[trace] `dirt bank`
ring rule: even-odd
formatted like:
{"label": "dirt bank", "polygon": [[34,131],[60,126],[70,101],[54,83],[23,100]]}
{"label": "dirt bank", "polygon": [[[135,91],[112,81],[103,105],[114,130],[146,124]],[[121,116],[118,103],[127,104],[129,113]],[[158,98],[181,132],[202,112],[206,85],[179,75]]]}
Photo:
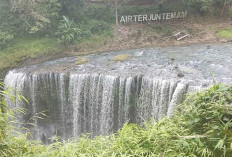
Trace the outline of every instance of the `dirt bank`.
{"label": "dirt bank", "polygon": [[161,47],[166,46],[187,45],[193,44],[212,43],[221,43],[232,42],[232,38],[225,38],[221,37],[216,33],[223,29],[232,28],[232,22],[229,21],[225,22],[215,21],[211,21],[211,23],[205,22],[201,22],[197,23],[180,21],[181,22],[169,23],[157,23],[145,25],[141,24],[127,25],[129,26],[121,25],[114,29],[114,37],[105,41],[103,45],[98,45],[94,48],[90,45],[87,47],[80,45],[71,46],[68,53],[71,54],[78,54],[81,52],[103,52],[120,50],[149,47]]}

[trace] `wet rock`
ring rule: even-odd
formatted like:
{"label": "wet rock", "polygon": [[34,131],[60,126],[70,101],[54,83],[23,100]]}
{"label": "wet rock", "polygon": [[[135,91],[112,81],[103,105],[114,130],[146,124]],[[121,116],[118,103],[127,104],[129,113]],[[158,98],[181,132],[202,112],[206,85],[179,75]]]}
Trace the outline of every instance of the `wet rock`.
{"label": "wet rock", "polygon": [[177,63],[174,67],[176,69],[178,69],[179,68]]}
{"label": "wet rock", "polygon": [[134,56],[139,57],[143,55],[143,51],[139,51],[141,52],[136,52],[134,55]]}
{"label": "wet rock", "polygon": [[208,87],[208,84],[204,83],[202,85],[203,89],[204,88]]}
{"label": "wet rock", "polygon": [[179,68],[181,72],[189,73],[190,74],[194,74],[198,73],[198,71],[190,67],[181,67]]}
{"label": "wet rock", "polygon": [[173,64],[175,59],[173,58],[172,57],[168,63],[169,65],[172,64]]}
{"label": "wet rock", "polygon": [[180,78],[184,77],[184,74],[180,72],[176,75]]}

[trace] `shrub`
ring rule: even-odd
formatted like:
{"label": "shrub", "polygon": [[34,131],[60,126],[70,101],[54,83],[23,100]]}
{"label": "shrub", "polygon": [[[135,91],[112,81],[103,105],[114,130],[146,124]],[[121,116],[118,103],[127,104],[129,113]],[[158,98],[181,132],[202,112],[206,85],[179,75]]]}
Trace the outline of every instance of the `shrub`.
{"label": "shrub", "polygon": [[109,31],[110,29],[111,28],[109,24],[105,22],[94,20],[92,20],[88,23],[89,29],[90,30],[92,34],[99,34]]}
{"label": "shrub", "polygon": [[65,45],[69,43],[73,43],[79,36],[80,38],[82,34],[82,30],[76,27],[75,23],[67,18],[68,17],[63,16],[63,21],[62,19],[58,27],[58,32],[56,33],[60,38],[61,43],[65,44]]}
{"label": "shrub", "polygon": [[11,12],[11,6],[9,2],[10,1],[5,0],[1,0],[0,7],[0,30],[3,32],[8,32],[10,34],[21,34],[25,32],[25,22],[21,20],[19,15]]}
{"label": "shrub", "polygon": [[212,8],[212,4],[213,6],[212,0],[183,0],[184,3],[189,7],[195,8],[196,10],[201,12],[202,13],[208,13]]}
{"label": "shrub", "polygon": [[92,20],[103,21],[107,23],[113,23],[115,20],[114,9],[110,6],[104,5],[106,6],[100,5],[91,5],[83,9],[83,14],[85,15],[87,19]]}
{"label": "shrub", "polygon": [[23,32],[24,25],[17,14],[12,13],[10,10],[10,3],[6,0],[2,0],[0,4],[0,22],[0,49],[2,49],[6,48],[9,44],[10,42],[16,34],[22,34]]}
{"label": "shrub", "polygon": [[[142,127],[135,124],[125,124],[116,134],[112,134],[108,136],[98,136],[93,139],[89,139],[88,136],[83,135],[76,143],[74,140],[66,141],[61,141],[57,138],[53,138],[57,141],[50,145],[44,146],[34,141],[27,141],[24,135],[16,137],[9,134],[5,134],[8,136],[0,136],[0,156],[48,156],[52,157],[61,156],[99,156],[103,157],[116,156],[124,156],[139,157],[137,156],[151,157],[160,156],[171,157],[175,156],[180,157],[188,156],[193,157],[199,156],[204,157],[231,157],[232,149],[232,86],[220,85],[216,85],[207,90],[188,96],[184,103],[179,106],[174,116],[170,118],[164,118],[157,122],[152,121],[144,123]],[[4,127],[9,123],[3,119],[3,114],[0,114],[0,125]],[[10,130],[5,129],[6,133]],[[3,124],[1,120],[5,123]]]}
{"label": "shrub", "polygon": [[[198,93],[188,98],[183,105],[180,106],[181,111],[180,113],[184,119],[185,124],[185,128],[189,129],[190,133],[205,136],[205,137],[201,139],[201,145],[205,148],[205,152],[202,147],[202,155],[204,152],[206,157],[206,150],[212,154],[207,156],[229,156],[232,152],[232,110],[232,87],[225,85],[215,85],[209,89],[200,93]],[[199,148],[195,148],[195,151],[199,150]]]}
{"label": "shrub", "polygon": [[13,35],[8,33],[9,32],[1,32],[0,30],[0,49],[3,49],[7,47],[9,42],[13,39]]}
{"label": "shrub", "polygon": [[19,17],[22,22],[25,23],[24,28],[28,33],[38,33],[36,32],[42,33],[47,31],[47,30],[58,16],[59,12],[61,8],[61,4],[57,1],[59,0],[41,0],[37,1],[23,0],[20,1],[16,0],[12,0],[10,1],[11,5],[11,11],[15,13],[20,15]]}
{"label": "shrub", "polygon": [[[211,13],[214,12],[218,12],[215,10],[217,10],[216,8],[222,9],[224,6],[224,2],[226,1],[222,0],[183,0],[183,3],[188,7],[192,9],[193,8],[197,11],[198,11],[203,14]],[[227,6],[231,6],[232,2],[231,0],[227,0],[226,7],[227,9]],[[220,11],[221,13],[221,10]]]}

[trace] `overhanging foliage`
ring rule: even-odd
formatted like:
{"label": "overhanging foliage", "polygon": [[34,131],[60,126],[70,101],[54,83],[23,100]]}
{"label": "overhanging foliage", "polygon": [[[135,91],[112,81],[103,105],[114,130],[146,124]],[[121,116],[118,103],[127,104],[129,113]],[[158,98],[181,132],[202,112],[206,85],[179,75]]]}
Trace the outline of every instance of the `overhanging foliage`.
{"label": "overhanging foliage", "polygon": [[[1,113],[1,121],[0,156],[50,156],[59,157],[80,156],[80,157],[87,156],[105,157],[114,156],[129,156],[134,157],[143,156],[160,157],[158,156],[173,157],[173,156],[182,157],[186,156],[193,157],[201,156],[204,157],[229,157],[232,152],[232,113],[232,86],[222,85],[216,85],[208,90],[189,96],[183,104],[181,104],[176,113],[171,119],[164,118],[157,122],[152,121],[144,123],[144,126],[139,126],[135,124],[125,124],[122,129],[116,133],[105,137],[100,136],[90,139],[86,136],[81,137],[78,141],[73,140],[67,141],[61,141],[58,137],[54,137],[54,143],[47,146],[42,145],[35,141],[26,141],[26,135],[19,134],[17,137],[9,134],[9,130],[5,130],[4,134],[2,129],[6,124],[11,125],[6,121],[4,120]],[[4,107],[3,103],[0,104]]]}

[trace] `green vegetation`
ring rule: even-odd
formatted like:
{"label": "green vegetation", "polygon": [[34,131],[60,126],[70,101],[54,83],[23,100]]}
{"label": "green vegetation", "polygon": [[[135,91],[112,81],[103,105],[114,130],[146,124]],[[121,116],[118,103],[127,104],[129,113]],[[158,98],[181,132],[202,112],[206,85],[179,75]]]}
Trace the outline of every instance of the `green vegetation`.
{"label": "green vegetation", "polygon": [[114,17],[113,9],[105,5],[90,5],[84,6],[84,1],[80,0],[75,1],[69,0],[40,0],[36,1],[30,0],[24,0],[20,1],[14,0],[10,1],[6,0],[2,0],[0,7],[0,17],[1,21],[0,26],[0,49],[5,49],[12,44],[15,38],[25,38],[50,36],[54,38],[58,38],[61,43],[65,45],[72,44],[76,41],[80,42],[83,38],[89,38],[93,35],[98,34],[104,34],[104,32],[109,32],[111,29]]}
{"label": "green vegetation", "polygon": [[[0,17],[1,21],[0,26],[0,56],[1,60],[0,65],[0,70],[7,68],[16,66],[19,63],[29,58],[34,58],[45,54],[52,53],[52,54],[60,52],[62,50],[67,51],[67,47],[70,45],[77,45],[78,48],[82,43],[84,48],[87,45],[96,45],[100,42],[112,37],[112,26],[114,19],[114,13],[112,8],[104,5],[89,5],[84,7],[84,1],[80,0],[75,1],[69,0],[37,0],[39,1],[25,0],[20,1],[14,0],[10,1],[6,0],[2,0],[0,4]],[[100,40],[102,41],[95,41]]]}
{"label": "green vegetation", "polygon": [[207,14],[209,13],[213,15],[221,15],[225,13],[227,10],[227,14],[229,14],[228,10],[231,6],[232,4],[232,0],[183,0],[183,1],[187,7],[191,8],[192,9],[196,9],[194,10],[198,11],[203,14]]}
{"label": "green vegetation", "polygon": [[[71,46],[75,48],[75,47],[79,48],[80,46],[85,48],[94,47],[99,47],[98,43],[105,43],[109,38],[113,37],[113,30],[115,22],[115,8],[113,0],[98,4],[86,2],[85,0],[33,0],[1,0],[0,7],[0,17],[1,21],[0,26],[0,57],[5,62],[1,62],[0,69],[12,67],[16,65],[19,62],[30,57],[40,56],[41,54],[59,51],[62,47],[64,51]],[[173,11],[179,11],[187,8],[191,11],[199,11],[204,14],[211,14],[220,15],[223,13],[230,16],[229,11],[232,3],[231,0],[161,0],[156,2],[147,0],[146,3],[150,3],[153,5],[148,5],[142,6],[136,5],[138,1],[135,0],[129,1],[124,0],[119,2],[118,9],[118,17],[125,15],[159,13]],[[170,34],[168,27],[162,27],[155,25],[148,34],[153,34],[154,30],[159,30],[155,32],[166,32],[163,34]]]}
{"label": "green vegetation", "polygon": [[0,69],[2,69],[8,67],[15,66],[17,63],[18,62],[22,61],[27,58],[34,58],[40,55],[45,54],[51,52],[58,52],[58,43],[56,39],[54,38],[46,37],[40,38],[24,38],[20,39],[20,38],[14,40],[14,42],[11,47],[8,48],[0,51],[0,56],[1,60],[0,65]]}
{"label": "green vegetation", "polygon": [[227,28],[229,29],[222,29],[217,32],[217,35],[223,38],[232,38],[232,28]]}
{"label": "green vegetation", "polygon": [[[39,144],[39,142],[26,140],[26,134],[17,133],[14,137],[11,133],[13,130],[9,121],[9,116],[13,116],[12,112],[6,108],[6,104],[4,100],[1,100],[0,125],[0,156],[25,156],[39,156],[44,157],[48,156],[55,157],[62,157],[77,156],[81,157],[88,156],[104,157],[115,156],[128,156],[135,157],[142,156],[146,157],[150,156],[154,157],[158,156],[173,157],[173,156],[182,157],[186,156],[193,157],[199,156],[206,157],[229,157],[232,152],[232,96],[232,86],[220,85],[216,85],[207,90],[189,96],[183,104],[181,104],[173,117],[169,119],[165,118],[157,122],[145,122],[143,127],[133,124],[125,124],[122,129],[115,134],[107,136],[100,136],[90,139],[86,136],[81,137],[77,142],[74,140],[66,141],[62,141],[58,138],[54,136],[54,143],[46,146]],[[4,91],[1,83],[1,96],[8,93]]]}
{"label": "green vegetation", "polygon": [[127,54],[122,54],[115,56],[113,59],[113,61],[124,61],[129,59],[131,57]]}
{"label": "green vegetation", "polygon": [[[14,39],[12,42],[11,47],[9,47],[3,50],[0,50],[0,56],[1,60],[0,65],[0,71],[5,68],[14,67],[16,66],[26,59],[32,58],[36,58],[40,56],[42,56],[46,54],[50,54],[54,55],[59,53],[62,52],[67,51],[59,42],[55,37],[33,37],[29,38],[22,38]],[[82,52],[78,52],[78,54],[86,54],[91,52],[92,53],[96,52],[96,48],[100,49],[103,44],[104,46],[104,42],[112,37],[112,35],[110,31],[99,35],[98,34],[94,35],[90,38],[86,39],[88,38],[83,39],[77,43],[76,42],[76,46],[80,49],[84,51]],[[89,51],[85,51],[85,49],[90,49]]]}
{"label": "green vegetation", "polygon": [[78,57],[77,62],[76,60],[75,64],[78,65],[84,64],[88,62],[88,59],[84,57]]}
{"label": "green vegetation", "polygon": [[75,27],[75,26],[74,22],[69,20],[69,19],[64,16],[63,15],[63,20],[61,20],[61,22],[58,28],[58,30],[57,35],[61,36],[60,41],[60,42],[65,44],[72,43],[73,43],[75,39],[82,35],[82,33],[81,29]]}

